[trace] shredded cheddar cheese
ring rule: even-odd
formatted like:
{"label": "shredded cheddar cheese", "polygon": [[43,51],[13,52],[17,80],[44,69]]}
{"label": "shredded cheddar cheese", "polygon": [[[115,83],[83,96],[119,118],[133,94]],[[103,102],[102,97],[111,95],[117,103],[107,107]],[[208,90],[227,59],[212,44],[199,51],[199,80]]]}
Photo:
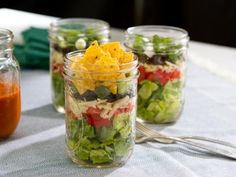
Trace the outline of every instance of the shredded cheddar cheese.
{"label": "shredded cheddar cheese", "polygon": [[[81,72],[75,73],[75,77],[82,80],[75,80],[75,85],[81,95],[87,90],[94,90],[100,83],[99,81],[103,82],[102,84],[110,89],[113,94],[117,94],[117,83],[108,81],[113,81],[125,78],[125,74],[118,72],[120,70],[125,69],[124,64],[132,62],[134,58],[133,53],[124,51],[119,42],[111,42],[100,45],[95,40],[85,52],[84,56],[74,56],[72,61],[76,61],[71,65],[71,69],[80,71]],[[125,67],[129,67],[128,65]]]}

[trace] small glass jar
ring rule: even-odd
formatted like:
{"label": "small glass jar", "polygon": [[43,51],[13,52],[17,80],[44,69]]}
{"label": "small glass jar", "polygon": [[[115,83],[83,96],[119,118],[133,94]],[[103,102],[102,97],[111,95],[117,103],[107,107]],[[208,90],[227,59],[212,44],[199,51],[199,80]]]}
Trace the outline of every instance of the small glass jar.
{"label": "small glass jar", "polygon": [[52,97],[52,101],[54,106],[58,112],[64,113],[64,91],[63,68],[63,61],[65,54],[75,50],[83,50],[87,48],[92,41],[96,40],[100,43],[108,42],[109,38],[109,24],[103,21],[94,19],[77,18],[71,19],[61,19],[51,24],[49,29],[50,49],[50,73],[51,77]]}
{"label": "small glass jar", "polygon": [[181,114],[184,101],[183,90],[185,79],[185,63],[188,44],[189,39],[187,31],[179,28],[167,26],[137,26],[128,28],[125,35],[126,38],[124,43],[127,49],[130,50],[137,55],[139,62],[139,69],[140,75],[138,81],[138,104],[137,113],[138,117],[147,122],[152,123],[168,123],[176,121]]}
{"label": "small glass jar", "polygon": [[[75,64],[76,62],[71,59],[76,56],[81,58],[84,54],[77,51],[66,55],[64,71],[65,85],[65,99],[66,121],[66,141],[69,155],[74,162],[81,166],[88,167],[95,167],[99,168],[104,167],[110,167],[123,165],[128,159],[132,153],[134,145],[135,135],[136,103],[136,95],[138,72],[137,67],[138,61],[136,60],[119,66],[121,69],[115,72],[94,72],[77,69],[78,70],[72,70],[70,66]],[[100,67],[113,67],[113,65],[106,65]]]}
{"label": "small glass jar", "polygon": [[9,137],[15,130],[18,124],[20,119],[21,109],[20,91],[19,74],[19,67],[18,63],[15,59],[12,52],[13,46],[13,36],[12,32],[6,29],[0,29],[0,139],[3,139]]}

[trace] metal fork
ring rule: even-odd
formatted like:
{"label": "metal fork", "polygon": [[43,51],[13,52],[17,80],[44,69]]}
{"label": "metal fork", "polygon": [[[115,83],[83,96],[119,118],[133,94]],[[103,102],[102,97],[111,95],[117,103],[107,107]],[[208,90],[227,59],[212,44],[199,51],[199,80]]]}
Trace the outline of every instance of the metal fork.
{"label": "metal fork", "polygon": [[157,131],[150,128],[144,125],[138,121],[136,121],[136,127],[138,131],[145,135],[136,139],[136,143],[141,143],[145,142],[149,140],[153,140],[157,141],[161,143],[168,144],[180,143],[190,145],[190,146],[204,150],[206,150],[209,152],[223,156],[228,158],[235,159],[236,161],[236,154],[227,150],[222,149],[217,147],[213,147],[208,145],[192,141],[188,140],[191,139],[196,140],[207,141],[213,143],[218,144],[229,147],[234,148],[236,148],[236,146],[230,143],[223,141],[210,138],[195,136],[189,136],[177,137],[169,136],[162,134]]}

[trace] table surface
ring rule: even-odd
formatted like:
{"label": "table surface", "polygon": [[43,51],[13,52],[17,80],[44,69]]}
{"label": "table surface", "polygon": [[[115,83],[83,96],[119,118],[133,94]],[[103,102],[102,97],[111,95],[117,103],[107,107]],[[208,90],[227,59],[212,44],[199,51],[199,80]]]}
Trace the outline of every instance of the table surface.
{"label": "table surface", "polygon": [[[72,163],[66,154],[64,137],[65,133],[64,122],[64,116],[56,112],[51,105],[50,80],[48,71],[34,70],[23,70],[21,76],[22,98],[22,113],[20,125],[12,137],[4,141],[0,142],[0,176],[8,177],[59,176],[89,176],[123,177],[128,176],[143,177],[147,176],[174,177],[236,177],[236,161],[226,159],[199,151],[194,151],[182,145],[166,145],[155,143],[148,143],[140,145],[136,145],[133,154],[127,163],[123,167],[106,169],[91,169],[81,168]],[[236,76],[235,70],[236,62],[236,49],[227,47],[213,45],[191,41],[190,43],[187,78],[187,82],[185,91],[186,99],[183,113],[180,118],[175,124],[152,126],[154,128],[164,133],[171,135],[197,135],[217,138],[229,141],[236,144]],[[7,28],[12,29],[16,35],[16,39],[20,42],[20,32],[31,25],[36,26],[46,26],[55,18],[6,9],[0,9],[0,15],[1,19],[6,19],[2,17],[9,16],[9,21],[1,21],[0,26]],[[112,29],[113,40],[122,40],[123,30]],[[24,18],[24,22],[18,19]]]}

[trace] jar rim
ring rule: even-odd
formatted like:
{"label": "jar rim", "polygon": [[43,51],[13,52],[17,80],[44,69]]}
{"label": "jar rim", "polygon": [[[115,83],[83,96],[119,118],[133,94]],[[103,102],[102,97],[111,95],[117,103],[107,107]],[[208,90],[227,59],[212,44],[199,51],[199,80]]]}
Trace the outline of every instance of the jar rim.
{"label": "jar rim", "polygon": [[153,34],[151,35],[158,34],[160,33],[158,32],[163,32],[163,30],[166,34],[170,34],[179,33],[179,35],[171,36],[164,36],[166,37],[170,37],[174,39],[175,40],[181,40],[187,38],[188,38],[188,32],[184,29],[177,27],[172,26],[158,25],[142,25],[140,26],[136,26],[130,27],[126,30],[125,35],[129,35],[131,36],[139,34],[144,34],[140,32],[142,31],[146,33],[149,32],[153,32]]}
{"label": "jar rim", "polygon": [[[124,42],[123,44],[127,49],[132,50],[132,52],[137,54],[138,52],[139,54],[139,50],[132,47],[127,44],[129,43]],[[167,52],[166,51],[164,52],[155,52],[156,54],[161,55],[165,55],[169,53],[172,54],[174,50],[172,52],[171,50]],[[176,51],[181,52],[186,50],[186,48],[184,47],[181,48]],[[146,51],[154,51],[152,50],[147,50],[146,48]]]}
{"label": "jar rim", "polygon": [[[91,25],[96,23],[100,24],[93,29],[98,32],[100,31],[109,29],[110,25],[105,21],[97,19],[89,18],[60,18],[62,19],[57,19],[57,20],[51,23],[50,22],[50,27],[49,31],[57,31],[60,27],[60,29],[71,30],[78,30],[80,29],[67,28],[63,28],[62,25],[71,24],[76,24],[87,25]],[[89,26],[85,27],[88,28],[88,27]]]}
{"label": "jar rim", "polygon": [[11,39],[9,40],[13,39],[14,36],[12,31],[9,30],[4,28],[0,28],[0,40],[6,40]]}
{"label": "jar rim", "polygon": [[[100,74],[108,74],[119,73],[123,73],[131,71],[138,67],[138,58],[135,54],[134,56],[134,60],[130,62],[120,64],[120,65],[117,66],[121,67],[130,66],[131,64],[131,67],[127,69],[123,69],[115,71],[109,72],[100,72],[88,71],[76,70],[67,68],[65,65],[67,62],[75,63],[79,63],[78,61],[74,61],[69,58],[71,58],[79,55],[81,58],[84,54],[85,50],[75,50],[77,51],[73,51],[66,54],[64,58],[64,69],[67,70],[69,69],[70,71],[75,72],[87,73]],[[88,66],[95,66],[93,65],[95,64],[88,64]],[[118,65],[114,65],[110,64],[112,65],[107,65],[110,66],[116,66]],[[100,65],[95,65],[96,66],[102,66]]]}
{"label": "jar rim", "polygon": [[[145,25],[141,26],[136,26],[128,28],[125,33],[125,37],[124,46],[135,53],[146,52],[150,54],[148,55],[153,55],[154,53],[160,55],[166,55],[167,53],[180,52],[185,51],[188,47],[189,38],[188,33],[187,31],[181,28],[171,26],[151,25]],[[138,48],[133,45],[136,44],[135,40],[142,41],[137,44],[141,46],[142,47]],[[159,48],[163,49],[165,50],[159,50]],[[158,46],[156,51],[155,47]],[[162,40],[158,39],[163,39],[163,42]],[[153,40],[156,39],[158,40]]]}

